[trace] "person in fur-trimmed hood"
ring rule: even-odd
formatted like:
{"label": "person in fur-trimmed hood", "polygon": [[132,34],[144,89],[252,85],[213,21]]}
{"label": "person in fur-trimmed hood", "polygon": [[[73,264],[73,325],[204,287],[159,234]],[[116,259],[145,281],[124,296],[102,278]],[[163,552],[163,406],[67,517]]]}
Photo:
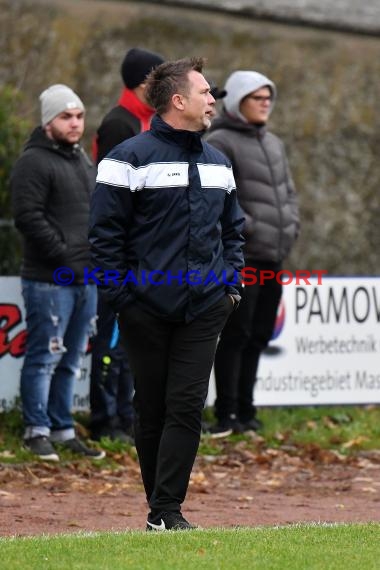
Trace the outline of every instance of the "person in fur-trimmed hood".
{"label": "person in fur-trimmed hood", "polygon": [[[221,115],[214,120],[210,129],[205,137],[208,142],[223,152],[231,161],[236,182],[239,202],[245,216],[245,225],[243,235],[246,241],[244,248],[245,265],[261,270],[281,271],[283,261],[290,252],[299,232],[299,210],[294,184],[290,173],[283,143],[277,136],[267,130],[267,122],[275,104],[277,93],[276,86],[270,79],[258,72],[239,70],[229,76],[224,87],[226,94],[223,100],[224,106]],[[264,286],[258,283],[244,288],[240,306],[230,318],[222,333],[215,357],[216,398],[215,407],[217,424],[210,429],[215,436],[258,429],[262,426],[256,415],[256,409],[253,403],[253,395],[260,355],[267,346],[272,335],[283,286],[274,279],[265,281]]]}

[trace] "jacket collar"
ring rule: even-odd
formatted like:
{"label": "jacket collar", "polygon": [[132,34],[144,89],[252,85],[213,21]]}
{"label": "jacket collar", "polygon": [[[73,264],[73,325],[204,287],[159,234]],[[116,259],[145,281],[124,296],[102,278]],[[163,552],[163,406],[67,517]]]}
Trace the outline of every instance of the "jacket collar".
{"label": "jacket collar", "polygon": [[199,132],[188,131],[188,130],[175,129],[167,123],[158,115],[154,115],[151,125],[151,129],[157,137],[173,144],[173,143],[184,148],[189,151],[196,152],[203,152],[203,146],[201,138],[203,131]]}
{"label": "jacket collar", "polygon": [[24,150],[35,147],[44,148],[51,151],[56,152],[60,154],[66,158],[73,158],[78,156],[82,152],[82,148],[79,143],[71,144],[66,144],[58,142],[48,137],[42,127],[38,126],[32,132],[29,139],[25,145]]}

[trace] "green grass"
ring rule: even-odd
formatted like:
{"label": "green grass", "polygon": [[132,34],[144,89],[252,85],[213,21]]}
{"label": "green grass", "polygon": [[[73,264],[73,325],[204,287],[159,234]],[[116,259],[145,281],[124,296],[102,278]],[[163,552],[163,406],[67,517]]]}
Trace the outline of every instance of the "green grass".
{"label": "green grass", "polygon": [[316,445],[326,449],[334,449],[342,453],[350,453],[360,450],[369,450],[378,449],[380,438],[380,406],[332,406],[262,409],[259,414],[264,424],[264,429],[262,433],[267,445],[271,447],[279,447],[285,445],[301,446],[310,445]]}
{"label": "green grass", "polygon": [[[260,409],[258,415],[265,427],[259,434],[259,438],[252,438],[248,436],[230,436],[227,440],[228,447],[244,439],[253,450],[260,448],[291,448],[295,451],[314,446],[324,449],[333,449],[342,454],[352,454],[358,451],[379,449],[380,433],[380,406],[331,406],[309,407],[267,408]],[[0,463],[24,463],[35,460],[28,452],[22,449],[22,437],[23,431],[21,415],[19,408],[0,414]],[[106,464],[110,467],[117,466],[118,458],[126,452],[135,458],[135,450],[127,445],[105,439],[100,444],[107,453],[107,458],[97,463],[101,467]],[[199,449],[201,455],[218,455],[226,452],[226,442],[203,437]],[[79,432],[84,438],[87,434],[88,414],[75,414]],[[212,408],[205,410],[205,421],[213,421]],[[63,460],[73,460],[72,455],[68,452],[61,454]]]}
{"label": "green grass", "polygon": [[[140,532],[87,534],[0,539],[0,569],[5,570],[84,569],[117,570],[121,569],[188,570],[192,569],[265,570],[277,569],[286,570],[327,570],[376,569],[380,567],[380,525],[372,523],[359,525],[297,525],[278,528],[263,527],[252,529],[241,528],[232,530],[213,529],[186,533],[167,533],[161,534]],[[232,436],[226,441],[212,441],[207,437],[202,439],[199,454],[215,455],[228,453],[240,441],[254,449],[273,448],[290,449],[301,452],[309,446],[331,449],[347,454],[365,450],[377,450],[380,437],[380,406],[324,406],[320,407],[260,409],[259,416],[265,425],[258,437]],[[17,409],[0,415],[0,463],[28,463],[36,460],[20,447],[23,429],[20,413]],[[102,445],[107,451],[107,459],[92,465],[94,469],[118,466],[126,452],[133,455],[133,450],[122,444],[103,440]],[[76,415],[79,430],[86,434],[87,415]],[[212,420],[212,411],[206,410],[205,419]]]}
{"label": "green grass", "polygon": [[[293,452],[311,447],[317,447],[323,449],[333,449],[344,455],[353,454],[359,451],[379,449],[380,433],[380,406],[339,406],[264,408],[259,410],[258,417],[262,420],[264,427],[259,433],[260,437],[252,440],[249,436],[241,435],[229,436],[228,441],[232,443],[245,440],[254,448],[279,448],[288,449],[292,448]],[[217,455],[225,452],[224,440],[213,440],[205,436],[202,440],[199,452],[205,455]],[[208,409],[205,413],[206,422],[212,421],[212,410]]]}
{"label": "green grass", "polygon": [[360,570],[378,569],[380,557],[380,525],[372,523],[363,525],[299,525],[284,527],[224,530],[198,530],[190,532],[156,533],[133,532],[127,533],[103,533],[88,535],[67,535],[51,537],[14,538],[0,539],[1,563],[2,570],[53,570],[68,569],[83,570],[87,569],[116,570],[136,569],[173,570],[205,569],[210,570],[269,570],[273,569],[290,570]]}
{"label": "green grass", "polygon": [[[16,408],[6,412],[0,413],[0,464],[18,464],[22,463],[35,462],[36,458],[29,452],[23,448],[23,424],[20,409]],[[98,468],[102,468],[106,465],[111,468],[118,468],[118,462],[116,458],[123,456],[127,453],[136,460],[136,453],[135,448],[117,441],[112,441],[108,438],[103,438],[100,444],[97,442],[92,444],[97,447],[101,446],[107,453],[106,459],[100,461],[92,462],[94,469]],[[87,413],[79,413],[75,415],[77,432],[83,439],[87,439],[89,433],[87,428],[89,416]],[[66,450],[60,449],[59,454],[61,459],[61,463],[70,462],[74,459],[78,460],[78,457]],[[92,460],[86,459],[79,459],[83,464]]]}

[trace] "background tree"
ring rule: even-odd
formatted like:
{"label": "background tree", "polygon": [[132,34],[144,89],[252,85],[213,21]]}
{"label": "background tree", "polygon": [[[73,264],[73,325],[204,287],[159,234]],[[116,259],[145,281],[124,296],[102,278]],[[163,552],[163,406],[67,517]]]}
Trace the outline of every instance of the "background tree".
{"label": "background tree", "polygon": [[0,275],[14,275],[19,273],[20,257],[20,241],[16,230],[13,225],[11,214],[11,209],[9,183],[9,178],[12,167],[22,148],[30,129],[30,122],[20,117],[20,108],[23,96],[14,87],[5,86],[0,88]]}
{"label": "background tree", "polygon": [[86,127],[84,143],[88,151],[101,118],[117,101],[121,90],[120,63],[129,48],[139,46],[158,52],[171,59],[187,56],[207,56],[207,77],[220,85],[234,69],[255,69],[271,78],[277,84],[279,96],[269,125],[284,141],[299,194],[302,226],[301,235],[286,264],[289,269],[326,269],[330,275],[377,275],[380,264],[379,197],[380,164],[378,157],[380,130],[380,114],[378,110],[380,66],[380,37],[288,25],[191,9],[174,10],[169,6],[140,2],[120,2],[92,1],[0,0],[0,85],[10,85],[23,93],[23,110],[13,108],[18,117],[29,117],[33,124],[39,124],[38,94],[52,83],[66,83],[78,93],[86,105]]}

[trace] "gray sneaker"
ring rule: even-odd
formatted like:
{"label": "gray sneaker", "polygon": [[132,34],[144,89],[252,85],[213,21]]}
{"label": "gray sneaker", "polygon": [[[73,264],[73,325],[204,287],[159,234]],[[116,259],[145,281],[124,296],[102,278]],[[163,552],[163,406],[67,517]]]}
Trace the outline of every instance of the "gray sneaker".
{"label": "gray sneaker", "polygon": [[24,447],[29,451],[40,458],[46,461],[59,461],[59,457],[57,453],[51,443],[47,436],[38,436],[37,437],[29,438],[24,440]]}
{"label": "gray sneaker", "polygon": [[96,460],[104,459],[105,455],[105,451],[88,447],[82,441],[77,438],[73,438],[59,443],[63,449],[67,449],[73,453]]}

